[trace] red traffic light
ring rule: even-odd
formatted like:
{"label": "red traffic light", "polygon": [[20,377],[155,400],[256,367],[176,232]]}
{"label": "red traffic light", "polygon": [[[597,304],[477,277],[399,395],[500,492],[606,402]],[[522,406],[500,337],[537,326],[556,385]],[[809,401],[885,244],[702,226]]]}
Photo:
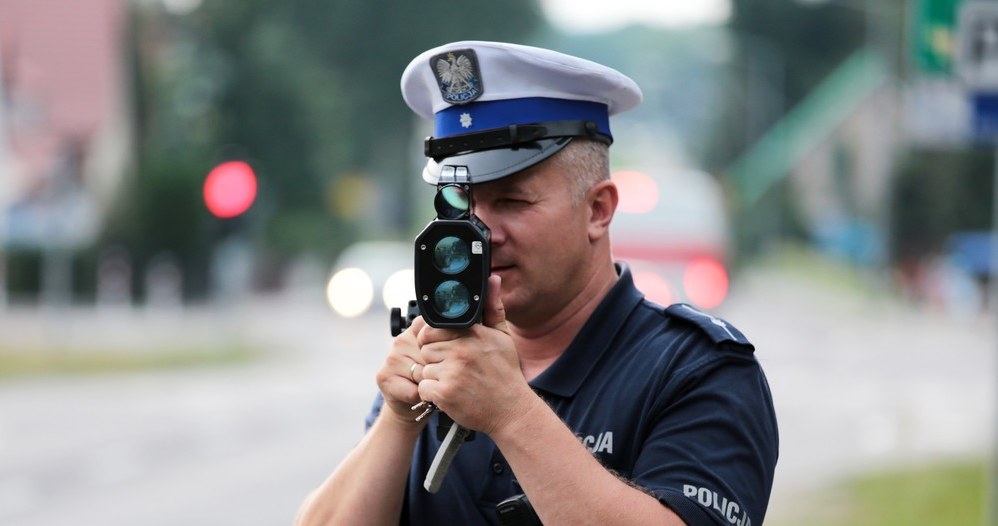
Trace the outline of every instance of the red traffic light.
{"label": "red traffic light", "polygon": [[214,215],[220,218],[230,218],[235,217],[247,211],[253,203],[257,194],[257,181],[254,171],[247,163],[240,161],[229,161],[216,166],[208,175],[204,184],[204,197],[207,208]]}

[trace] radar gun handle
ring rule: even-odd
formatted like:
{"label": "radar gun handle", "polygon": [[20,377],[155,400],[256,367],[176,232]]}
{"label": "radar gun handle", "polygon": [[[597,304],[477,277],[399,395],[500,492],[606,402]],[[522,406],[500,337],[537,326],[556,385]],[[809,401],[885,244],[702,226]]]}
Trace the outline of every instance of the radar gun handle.
{"label": "radar gun handle", "polygon": [[436,454],[427,473],[424,483],[424,488],[429,492],[434,494],[438,492],[452,462],[471,431],[456,423],[453,423]]}

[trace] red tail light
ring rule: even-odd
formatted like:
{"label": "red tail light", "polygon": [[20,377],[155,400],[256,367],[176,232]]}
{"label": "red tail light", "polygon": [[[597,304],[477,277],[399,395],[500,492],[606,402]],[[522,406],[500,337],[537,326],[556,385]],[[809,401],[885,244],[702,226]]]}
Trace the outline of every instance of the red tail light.
{"label": "red tail light", "polygon": [[659,192],[658,183],[644,172],[630,170],[614,172],[612,179],[617,186],[619,195],[618,212],[630,214],[645,214],[655,209],[659,202]]}
{"label": "red tail light", "polygon": [[651,301],[663,306],[667,306],[677,301],[677,295],[671,284],[653,272],[646,271],[636,273],[634,277],[635,286]]}
{"label": "red tail light", "polygon": [[729,287],[729,281],[726,269],[720,262],[710,258],[699,258],[690,262],[684,273],[683,284],[686,294],[690,301],[700,308],[709,309],[715,308],[723,302],[727,295]]}

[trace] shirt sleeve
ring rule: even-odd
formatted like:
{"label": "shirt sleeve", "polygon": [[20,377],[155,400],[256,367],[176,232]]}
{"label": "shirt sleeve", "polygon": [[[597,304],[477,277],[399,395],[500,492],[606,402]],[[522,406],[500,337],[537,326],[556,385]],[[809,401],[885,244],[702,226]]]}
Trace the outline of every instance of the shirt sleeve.
{"label": "shirt sleeve", "polygon": [[379,391],[374,399],[371,410],[365,418],[365,432],[369,431],[372,426],[379,415],[384,402],[383,397]]}
{"label": "shirt sleeve", "polygon": [[778,454],[778,431],[769,387],[761,368],[750,352],[705,342],[699,351],[691,354],[700,357],[674,373],[661,389],[659,399],[653,407],[653,424],[633,470],[634,482],[648,490],[691,526],[712,525],[761,525],[765,516]]}

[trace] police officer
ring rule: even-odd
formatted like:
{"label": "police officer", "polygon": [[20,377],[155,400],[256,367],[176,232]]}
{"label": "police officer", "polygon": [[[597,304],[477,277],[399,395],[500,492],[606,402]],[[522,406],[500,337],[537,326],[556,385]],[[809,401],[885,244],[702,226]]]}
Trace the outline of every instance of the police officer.
{"label": "police officer", "polygon": [[[299,524],[498,524],[496,505],[511,496],[525,494],[543,524],[619,524],[760,525],[766,512],[778,451],[777,425],[767,381],[745,336],[730,324],[682,303],[665,308],[646,301],[636,288],[626,264],[612,260],[608,230],[619,199],[609,176],[610,116],[632,109],[642,100],[638,85],[617,71],[589,61],[544,49],[502,43],[466,41],[439,46],[416,57],[402,75],[403,97],[412,110],[436,125],[423,178],[431,184],[460,166],[473,184],[474,213],[491,229],[492,268],[483,323],[461,330],[430,327],[418,317],[395,341],[377,379],[380,393],[368,421],[367,434],[330,477],[305,500],[298,517]],[[426,493],[421,483],[440,444],[435,428],[439,414],[417,422],[412,407],[422,401],[432,402],[461,425],[479,432],[462,448],[437,494]]]}

